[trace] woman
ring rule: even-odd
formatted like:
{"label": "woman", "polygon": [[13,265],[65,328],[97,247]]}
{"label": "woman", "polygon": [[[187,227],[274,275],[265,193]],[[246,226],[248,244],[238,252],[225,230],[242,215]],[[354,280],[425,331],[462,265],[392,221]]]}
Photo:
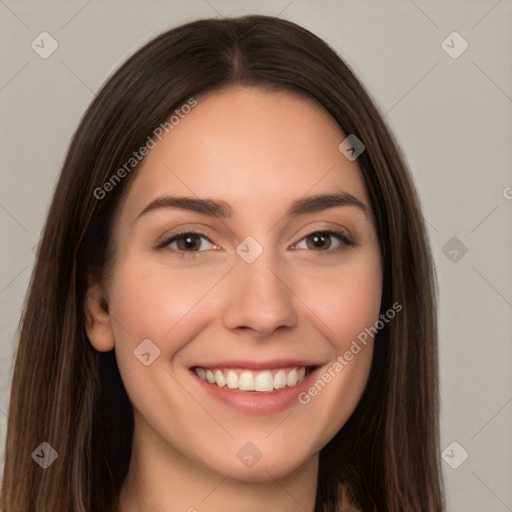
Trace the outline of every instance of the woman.
{"label": "woman", "polygon": [[435,277],[417,195],[393,139],[367,93],[343,61],[319,38],[291,22],[261,15],[241,18],[196,21],[164,33],[143,47],[116,72],[93,101],[71,142],[44,230],[23,317],[13,379],[1,504],[2,510],[130,511],[135,510],[173,510],[443,511],[438,452],[438,405]]}

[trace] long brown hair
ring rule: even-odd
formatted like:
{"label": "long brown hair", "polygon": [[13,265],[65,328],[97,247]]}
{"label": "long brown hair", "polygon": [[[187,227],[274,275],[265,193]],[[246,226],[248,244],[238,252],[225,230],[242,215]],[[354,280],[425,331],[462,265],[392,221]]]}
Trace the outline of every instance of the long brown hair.
{"label": "long brown hair", "polygon": [[[86,335],[84,301],[90,280],[102,280],[107,276],[112,247],[111,232],[119,206],[136,168],[102,195],[97,192],[171,114],[190,99],[236,84],[297,93],[324,106],[346,135],[355,134],[367,147],[357,160],[370,197],[375,217],[383,264],[382,314],[397,301],[403,310],[377,334],[369,381],[355,412],[331,442],[321,451],[315,512],[335,512],[340,506],[341,481],[347,483],[361,511],[443,511],[438,439],[438,412],[436,282],[425,227],[415,190],[396,143],[371,99],[347,65],[324,41],[294,23],[268,16],[246,16],[241,18],[198,20],[161,34],[135,53],[103,86],[84,116],[71,142],[44,228],[21,320],[10,402],[4,472],[0,506],[3,512],[55,511],[80,512],[116,509],[120,488],[128,468],[133,427],[132,410],[112,352],[102,354],[94,350]],[[58,460],[43,470],[30,455],[45,440],[58,452]]]}

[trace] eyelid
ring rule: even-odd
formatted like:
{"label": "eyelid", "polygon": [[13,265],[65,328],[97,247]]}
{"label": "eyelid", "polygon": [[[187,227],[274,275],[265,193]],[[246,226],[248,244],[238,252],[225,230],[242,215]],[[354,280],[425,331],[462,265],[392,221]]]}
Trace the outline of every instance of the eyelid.
{"label": "eyelid", "polygon": [[327,233],[339,236],[342,240],[344,242],[349,245],[356,245],[355,241],[347,231],[341,227],[335,228],[325,227],[327,228],[313,228],[301,237],[299,241],[294,244],[294,245],[299,242],[306,238],[312,234],[317,233]]}
{"label": "eyelid", "polygon": [[170,232],[167,232],[158,239],[155,245],[155,249],[160,249],[166,247],[173,239],[187,234],[196,235],[200,235],[205,238],[214,245],[216,245],[207,233],[203,231],[199,228],[193,227],[183,229],[181,228],[176,228],[176,230]]}

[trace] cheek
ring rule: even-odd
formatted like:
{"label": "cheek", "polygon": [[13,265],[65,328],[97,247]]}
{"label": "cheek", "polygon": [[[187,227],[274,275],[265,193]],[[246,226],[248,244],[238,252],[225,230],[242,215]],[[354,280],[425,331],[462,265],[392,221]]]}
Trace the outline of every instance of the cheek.
{"label": "cheek", "polygon": [[330,362],[322,370],[315,381],[299,401],[324,429],[318,433],[319,449],[339,430],[348,419],[357,405],[366,385],[370,371],[373,353],[373,338],[368,335],[368,329],[375,326],[379,318],[382,289],[382,279],[380,262],[376,256],[360,258],[345,267],[319,273],[309,282],[304,281],[302,296],[309,309],[315,314],[310,317],[319,319],[315,323],[329,342],[332,350]]}
{"label": "cheek", "polygon": [[169,358],[187,343],[192,333],[187,334],[189,327],[200,323],[198,304],[203,304],[205,297],[219,279],[216,272],[205,272],[192,268],[187,271],[179,271],[150,262],[146,262],[141,258],[136,261],[128,257],[118,265],[112,283],[110,298],[114,332],[119,363],[131,363],[129,358],[133,356],[133,351],[144,339],[149,339],[156,343],[162,354]]}
{"label": "cheek", "polygon": [[334,330],[339,336],[340,343],[339,350],[346,350],[346,343],[350,340],[354,340],[367,328],[374,325],[378,319],[381,302],[381,281],[378,274],[371,273],[349,276],[347,277],[338,289],[338,298],[332,297],[331,308],[329,312],[333,318]]}
{"label": "cheek", "polygon": [[376,257],[369,254],[367,258],[355,258],[351,264],[337,269],[326,269],[309,280],[304,280],[302,284],[302,296],[307,306],[322,320],[325,327],[323,331],[334,347],[338,354],[343,353],[354,339],[367,328],[374,325],[379,317],[382,289],[382,279],[380,263]]}

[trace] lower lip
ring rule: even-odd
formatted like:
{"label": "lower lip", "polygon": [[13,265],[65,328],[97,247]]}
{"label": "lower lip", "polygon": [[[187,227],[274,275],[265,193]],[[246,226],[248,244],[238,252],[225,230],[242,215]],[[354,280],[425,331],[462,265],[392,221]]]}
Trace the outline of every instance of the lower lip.
{"label": "lower lip", "polygon": [[245,392],[236,389],[232,390],[226,387],[221,387],[203,380],[192,369],[191,372],[201,387],[215,399],[234,408],[244,413],[263,414],[273,414],[278,413],[298,403],[298,395],[308,389],[319,368],[308,374],[305,379],[296,385],[291,387],[287,387],[270,392]]}

